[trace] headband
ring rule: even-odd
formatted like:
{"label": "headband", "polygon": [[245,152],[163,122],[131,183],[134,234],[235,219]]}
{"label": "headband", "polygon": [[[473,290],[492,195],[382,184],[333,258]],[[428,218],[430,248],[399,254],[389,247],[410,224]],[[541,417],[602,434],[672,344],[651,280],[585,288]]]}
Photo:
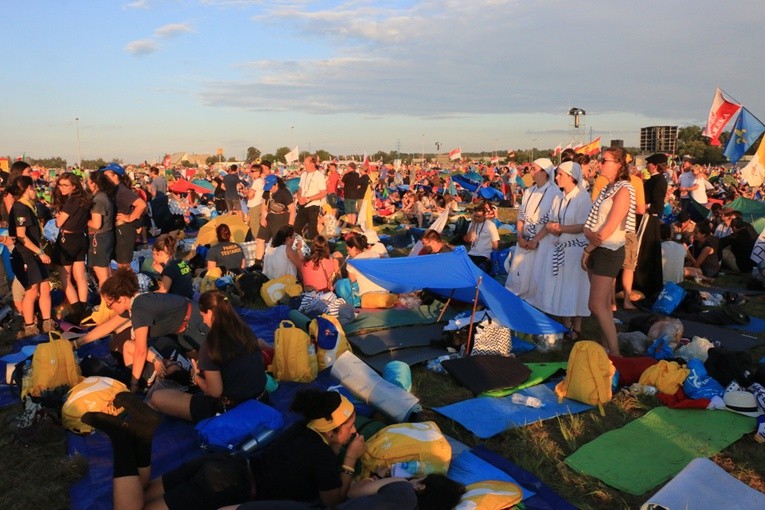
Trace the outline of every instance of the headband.
{"label": "headband", "polygon": [[338,407],[332,412],[331,419],[320,418],[312,420],[308,423],[308,427],[320,433],[325,433],[337,428],[348,420],[353,414],[355,410],[353,405],[345,396],[341,395],[341,401]]}

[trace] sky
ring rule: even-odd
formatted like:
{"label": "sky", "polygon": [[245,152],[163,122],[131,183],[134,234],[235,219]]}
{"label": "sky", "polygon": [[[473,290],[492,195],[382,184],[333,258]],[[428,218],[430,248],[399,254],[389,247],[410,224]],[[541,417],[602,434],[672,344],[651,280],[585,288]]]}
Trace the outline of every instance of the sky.
{"label": "sky", "polygon": [[[213,153],[221,147],[227,157],[243,158],[249,145],[268,153],[285,146],[340,155],[397,150],[406,153],[521,149],[550,148],[601,136],[604,143],[622,138],[627,146],[639,146],[639,129],[646,126],[704,124],[717,86],[765,120],[764,1],[725,2],[702,0],[344,0],[97,0],[0,0],[4,20],[0,59],[5,72],[0,84],[0,155],[40,157],[61,156],[71,164],[81,159],[119,158],[128,163],[160,160],[166,152]],[[586,111],[580,129],[574,128],[568,112],[574,106]]]}

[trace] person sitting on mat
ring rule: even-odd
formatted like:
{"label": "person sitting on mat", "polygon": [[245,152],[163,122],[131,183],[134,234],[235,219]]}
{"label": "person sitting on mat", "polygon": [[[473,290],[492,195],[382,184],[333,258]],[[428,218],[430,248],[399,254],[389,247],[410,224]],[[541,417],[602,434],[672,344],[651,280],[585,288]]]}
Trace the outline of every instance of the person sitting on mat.
{"label": "person sitting on mat", "polygon": [[158,389],[150,395],[150,405],[165,414],[195,422],[226,412],[245,400],[254,399],[268,402],[268,394],[265,389],[266,379],[264,363],[258,341],[251,329],[236,312],[225,294],[221,291],[213,290],[202,294],[199,301],[199,307],[202,318],[209,331],[201,346],[198,363],[192,359],[193,371],[192,381],[201,391],[190,393],[173,389]]}
{"label": "person sitting on mat", "polygon": [[135,391],[150,384],[156,376],[166,376],[164,360],[151,351],[149,347],[168,356],[174,351],[187,353],[198,350],[207,332],[207,327],[204,323],[197,304],[182,296],[165,293],[148,293],[140,294],[137,275],[129,268],[119,268],[101,287],[102,303],[117,315],[97,326],[75,342],[75,348],[102,338],[114,332],[108,348],[131,369],[130,390]]}
{"label": "person sitting on mat", "polygon": [[[364,438],[355,433],[355,412],[352,402],[337,392],[306,389],[297,393],[291,408],[305,417],[305,424],[292,429],[270,446],[259,459],[248,462],[245,458],[221,454],[205,455],[189,462],[150,482],[151,462],[151,445],[154,433],[162,416],[129,392],[119,393],[114,400],[115,407],[128,410],[123,415],[115,416],[100,412],[88,412],[83,415],[82,421],[107,434],[112,442],[114,509],[215,509],[252,500],[264,501],[287,500],[321,503],[332,509],[346,499],[354,472],[354,466],[364,450]],[[343,446],[347,446],[342,463],[338,461],[338,454]]]}

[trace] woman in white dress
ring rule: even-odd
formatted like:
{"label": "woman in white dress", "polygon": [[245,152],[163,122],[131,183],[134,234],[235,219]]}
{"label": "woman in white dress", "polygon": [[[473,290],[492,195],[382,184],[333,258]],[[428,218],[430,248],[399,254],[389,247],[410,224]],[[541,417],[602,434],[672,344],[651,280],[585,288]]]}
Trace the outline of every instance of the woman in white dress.
{"label": "woman in white dress", "polygon": [[581,330],[582,317],[590,316],[588,304],[590,285],[588,276],[581,266],[582,251],[588,242],[583,233],[583,229],[592,205],[589,194],[584,187],[585,183],[580,165],[571,161],[560,164],[556,173],[556,182],[565,194],[555,198],[549,220],[545,227],[553,241],[553,249],[537,257],[544,272],[538,283],[536,298],[537,306],[544,312],[561,318],[562,323],[571,330],[570,339],[576,340]]}
{"label": "woman in white dress", "polygon": [[512,292],[531,304],[535,305],[536,286],[531,284],[535,277],[535,259],[538,253],[545,253],[552,249],[552,238],[544,228],[548,220],[554,199],[561,196],[561,192],[553,181],[555,167],[549,158],[539,158],[532,163],[532,177],[535,183],[524,192],[518,216],[517,225],[518,240],[512,260],[507,280],[505,286]]}

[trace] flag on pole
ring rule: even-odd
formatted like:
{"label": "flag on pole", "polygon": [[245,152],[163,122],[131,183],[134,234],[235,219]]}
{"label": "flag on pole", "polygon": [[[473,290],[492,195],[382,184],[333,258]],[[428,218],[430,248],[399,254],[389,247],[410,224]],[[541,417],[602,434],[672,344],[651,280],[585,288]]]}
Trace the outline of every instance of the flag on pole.
{"label": "flag on pole", "polygon": [[710,138],[709,145],[717,146],[721,145],[719,137],[725,127],[741,108],[742,105],[726,97],[726,94],[718,87],[715,94],[709,114],[707,123],[702,134],[704,136]]}
{"label": "flag on pole", "polygon": [[365,150],[363,156],[363,161],[362,163],[364,167],[368,170],[370,169],[370,160]]}
{"label": "flag on pole", "polygon": [[172,165],[172,159],[170,154],[166,154],[163,160],[162,166],[166,169],[170,168]]}
{"label": "flag on pole", "polygon": [[765,144],[761,141],[757,151],[747,165],[741,171],[742,176],[749,186],[756,188],[762,185],[762,184],[765,179]]}
{"label": "flag on pole", "polygon": [[287,164],[290,164],[294,162],[299,160],[299,146],[296,145],[294,149],[293,149],[285,155],[285,160]]}
{"label": "flag on pole", "polygon": [[562,153],[562,149],[563,151],[561,144],[558,144],[555,148],[553,152],[553,156],[556,156]]}
{"label": "flag on pole", "polygon": [[459,160],[462,158],[461,153],[461,149],[462,148],[458,147],[449,152],[449,157],[451,161]]}
{"label": "flag on pole", "polygon": [[577,148],[576,151],[578,153],[585,154],[589,156],[593,156],[599,153],[601,149],[601,137],[599,137],[594,140],[588,143]]}
{"label": "flag on pole", "polygon": [[742,107],[734,125],[730,138],[724,150],[724,154],[731,163],[736,163],[757,140],[765,130],[765,125],[744,107]]}
{"label": "flag on pole", "polygon": [[497,156],[495,156],[490,159],[490,163],[493,165],[497,165],[499,162],[499,157]]}

